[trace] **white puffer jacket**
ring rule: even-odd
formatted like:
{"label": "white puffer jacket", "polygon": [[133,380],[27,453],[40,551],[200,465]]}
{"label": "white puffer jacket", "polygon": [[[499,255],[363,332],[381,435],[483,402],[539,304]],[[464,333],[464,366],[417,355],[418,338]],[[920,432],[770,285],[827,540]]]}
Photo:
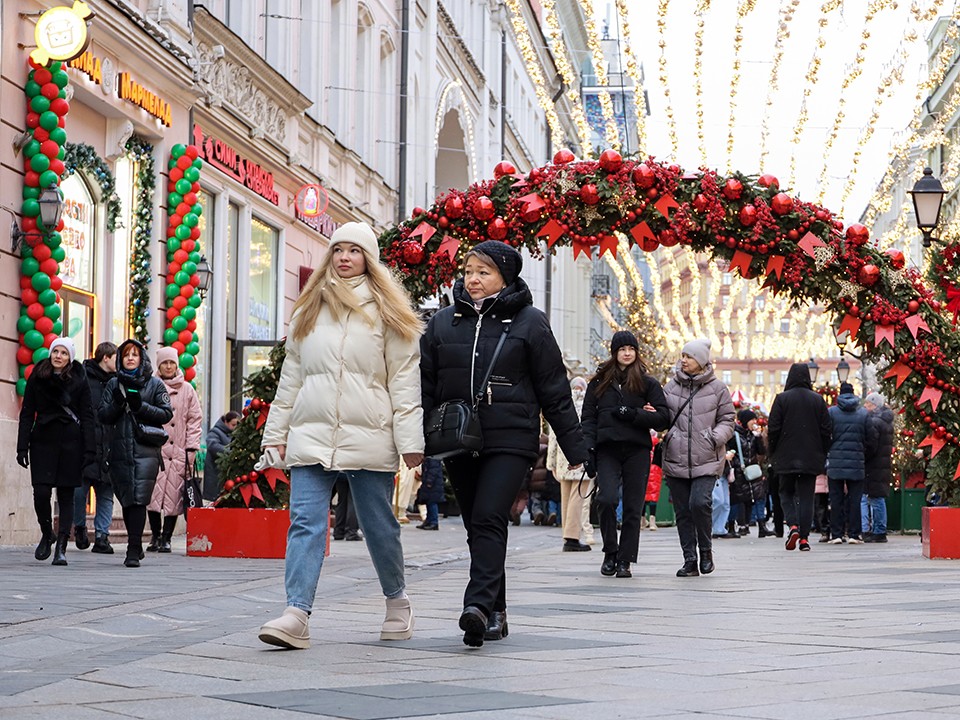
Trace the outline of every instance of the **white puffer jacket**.
{"label": "white puffer jacket", "polygon": [[289,466],[321,465],[325,469],[350,470],[397,471],[401,454],[424,452],[419,363],[419,337],[407,342],[385,327],[378,315],[372,294],[364,277],[354,289],[365,312],[376,320],[373,325],[353,311],[336,321],[326,306],[322,307],[313,331],[299,343],[288,336],[278,389],[265,425],[262,446],[286,445],[286,461]]}

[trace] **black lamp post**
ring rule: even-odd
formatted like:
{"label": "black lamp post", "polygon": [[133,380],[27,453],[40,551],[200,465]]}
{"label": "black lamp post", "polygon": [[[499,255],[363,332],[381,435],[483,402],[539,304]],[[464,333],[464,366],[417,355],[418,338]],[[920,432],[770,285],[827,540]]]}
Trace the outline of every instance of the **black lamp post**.
{"label": "black lamp post", "polygon": [[817,379],[819,370],[819,366],[812,356],[807,364],[808,370],[812,384],[816,384]]}
{"label": "black lamp post", "polygon": [[61,189],[57,186],[46,187],[42,192],[38,200],[40,211],[37,222],[39,233],[25,233],[15,222],[11,231],[12,247],[13,251],[17,250],[23,238],[29,235],[49,233],[55,231],[61,219],[64,206],[64,196]]}
{"label": "black lamp post", "polygon": [[841,358],[837,366],[836,370],[839,382],[842,383],[846,382],[849,376],[850,370],[850,366],[843,356],[841,351]]}
{"label": "black lamp post", "polygon": [[933,239],[932,234],[938,224],[943,200],[946,192],[938,179],[933,176],[932,169],[928,167],[923,170],[923,177],[919,179],[910,192],[913,202],[917,225],[923,235],[922,245],[926,248],[930,246]]}
{"label": "black lamp post", "polygon": [[213,273],[205,256],[201,256],[196,268],[199,281],[197,288],[201,298],[205,297],[213,277]]}

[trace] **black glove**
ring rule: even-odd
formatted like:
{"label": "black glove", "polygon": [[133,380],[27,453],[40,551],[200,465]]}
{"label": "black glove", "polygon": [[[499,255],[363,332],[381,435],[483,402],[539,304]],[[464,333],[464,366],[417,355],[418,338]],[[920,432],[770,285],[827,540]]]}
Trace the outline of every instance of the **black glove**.
{"label": "black glove", "polygon": [[24,468],[28,468],[29,464],[29,456],[27,450],[17,450],[17,462],[20,466]]}
{"label": "black glove", "polygon": [[637,409],[629,406],[621,405],[615,413],[617,418],[626,422],[633,422],[637,416]]}
{"label": "black glove", "polygon": [[597,473],[595,453],[591,450],[583,464],[587,476],[591,478],[596,477]]}
{"label": "black glove", "polygon": [[127,388],[126,393],[126,401],[132,411],[135,412],[139,410],[142,406],[143,402],[141,395],[136,389],[131,388]]}
{"label": "black glove", "polygon": [[126,397],[124,392],[122,388],[118,385],[113,388],[112,394],[114,399],[118,404],[122,405],[126,403]]}

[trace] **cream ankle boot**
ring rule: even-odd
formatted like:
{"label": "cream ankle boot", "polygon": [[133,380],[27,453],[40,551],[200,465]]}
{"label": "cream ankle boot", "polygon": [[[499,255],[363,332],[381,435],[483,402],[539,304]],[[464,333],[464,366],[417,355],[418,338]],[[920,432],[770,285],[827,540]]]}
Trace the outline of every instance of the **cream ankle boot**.
{"label": "cream ankle boot", "polygon": [[409,639],[413,636],[414,618],[409,598],[402,598],[386,598],[386,614],[382,627],[380,639],[384,641]]}
{"label": "cream ankle boot", "polygon": [[659,530],[656,524],[655,520],[655,516],[651,515],[650,514],[648,524],[648,530],[653,531]]}
{"label": "cream ankle boot", "polygon": [[260,628],[259,639],[265,643],[289,649],[306,649],[310,646],[308,613],[298,608],[287,607],[280,618],[267,622]]}

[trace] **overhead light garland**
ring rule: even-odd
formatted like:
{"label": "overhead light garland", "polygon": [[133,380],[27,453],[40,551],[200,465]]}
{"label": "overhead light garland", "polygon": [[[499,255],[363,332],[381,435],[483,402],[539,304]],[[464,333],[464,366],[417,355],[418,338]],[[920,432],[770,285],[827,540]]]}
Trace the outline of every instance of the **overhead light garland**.
{"label": "overhead light garland", "polygon": [[628,19],[628,8],[626,0],[615,0],[620,20],[620,34],[624,45],[625,63],[627,73],[634,85],[634,109],[636,120],[638,155],[643,156],[647,153],[646,142],[646,104],[642,70],[632,46],[630,26]]}
{"label": "overhead light garland", "polygon": [[579,75],[571,66],[568,56],[568,50],[563,38],[563,33],[555,7],[555,0],[542,0],[541,4],[544,10],[544,19],[553,52],[553,56],[558,70],[565,85],[565,95],[571,107],[572,118],[576,127],[580,148],[580,157],[587,158],[592,156],[591,137],[591,130],[585,114],[579,91],[580,83]]}
{"label": "overhead light garland", "polygon": [[668,76],[668,66],[666,54],[666,26],[668,9],[670,0],[659,0],[658,4],[657,23],[660,53],[658,63],[659,72],[658,77],[663,93],[665,102],[664,107],[664,113],[667,118],[668,133],[671,147],[671,158],[677,158],[679,154],[679,142],[677,132],[676,121],[672,104]]}
{"label": "overhead light garland", "polygon": [[610,147],[619,149],[621,144],[612,99],[607,89],[609,81],[606,70],[607,61],[604,55],[593,18],[593,8],[590,0],[578,0],[584,15],[587,44],[591,52],[594,71],[598,85],[602,88],[598,94],[599,99],[605,124],[605,134],[606,144]]}
{"label": "overhead light garland", "polygon": [[727,155],[727,172],[731,171],[732,166],[734,143],[734,130],[736,126],[735,115],[737,105],[736,100],[741,78],[740,72],[741,62],[740,56],[743,42],[743,21],[755,7],[757,0],[739,0],[737,8],[737,22],[735,27],[733,64],[729,95],[729,111],[728,132],[726,149]]}
{"label": "overhead light garland", "polygon": [[763,118],[761,122],[759,167],[762,173],[766,168],[766,160],[769,153],[768,146],[770,111],[773,105],[773,97],[779,86],[779,70],[783,59],[785,41],[790,37],[790,24],[800,4],[800,0],[782,0],[778,16],[778,24],[774,47],[773,59],[767,87],[767,93]]}
{"label": "overhead light garland", "polygon": [[702,166],[706,167],[708,163],[704,126],[703,88],[702,77],[703,38],[705,30],[705,16],[709,9],[710,0],[700,0],[695,11],[697,25],[694,35],[694,67],[693,71],[694,81],[695,107],[698,146]]}

